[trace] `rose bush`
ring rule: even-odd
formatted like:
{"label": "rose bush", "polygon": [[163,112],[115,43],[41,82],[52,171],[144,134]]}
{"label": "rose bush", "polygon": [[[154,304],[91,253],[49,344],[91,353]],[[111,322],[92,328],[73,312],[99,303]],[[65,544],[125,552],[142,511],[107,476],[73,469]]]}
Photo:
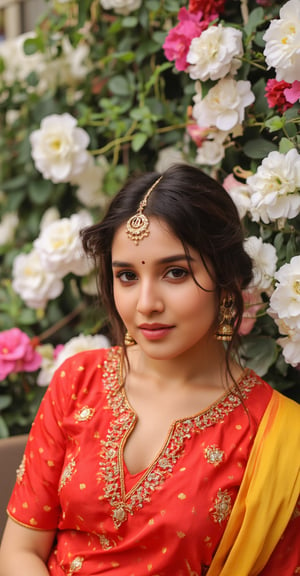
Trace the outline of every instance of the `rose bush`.
{"label": "rose bush", "polygon": [[[46,386],[63,357],[81,349],[109,345],[106,312],[97,306],[95,272],[82,254],[79,236],[80,228],[100,218],[108,201],[130,175],[147,170],[163,170],[175,161],[194,163],[222,182],[236,204],[247,235],[245,246],[254,262],[254,279],[244,296],[246,309],[241,331],[241,358],[275,387],[299,399],[300,333],[299,279],[300,211],[299,100],[300,96],[299,0],[278,1],[258,0],[192,0],[185,2],[178,0],[86,0],[82,2],[49,0],[49,7],[30,34],[0,44],[0,143],[1,171],[0,194],[0,367],[0,436],[27,431]],[[24,344],[23,355],[9,361],[7,342],[17,335]]]}

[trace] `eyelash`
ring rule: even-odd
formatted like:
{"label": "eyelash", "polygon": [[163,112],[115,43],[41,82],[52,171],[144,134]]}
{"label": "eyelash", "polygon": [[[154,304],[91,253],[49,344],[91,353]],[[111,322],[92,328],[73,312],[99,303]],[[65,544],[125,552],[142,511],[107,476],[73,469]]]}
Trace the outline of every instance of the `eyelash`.
{"label": "eyelash", "polygon": [[171,273],[174,273],[174,271],[178,272],[178,271],[180,272],[180,276],[176,276],[170,279],[175,280],[180,280],[186,277],[189,273],[186,269],[179,267],[173,267],[167,271],[166,276]]}
{"label": "eyelash", "polygon": [[[122,271],[121,271],[116,274],[116,277],[118,280],[119,278],[121,282],[125,283],[129,283],[135,280],[136,279],[136,275],[132,271],[128,270]],[[127,280],[122,279],[122,275],[123,277],[125,275],[130,275],[135,277],[130,279],[131,280],[125,279]]]}
{"label": "eyelash", "polygon": [[[181,280],[186,277],[189,273],[189,271],[183,268],[179,267],[173,267],[171,268],[165,272],[164,277],[169,277],[169,279],[174,281],[179,280]],[[118,280],[119,278],[122,283],[129,283],[134,282],[137,278],[136,274],[133,272],[129,270],[124,270],[116,273],[116,277]],[[178,276],[172,276],[174,277],[169,276],[172,272],[174,275],[174,272],[178,273],[179,271],[180,275]],[[126,278],[126,275],[130,275],[131,277],[130,279]]]}

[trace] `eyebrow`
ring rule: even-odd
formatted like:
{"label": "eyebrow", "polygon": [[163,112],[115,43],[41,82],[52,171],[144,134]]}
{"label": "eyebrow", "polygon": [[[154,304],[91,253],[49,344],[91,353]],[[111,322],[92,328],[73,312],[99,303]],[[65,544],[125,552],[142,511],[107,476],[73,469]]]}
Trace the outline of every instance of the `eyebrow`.
{"label": "eyebrow", "polygon": [[[194,258],[185,254],[177,254],[160,259],[156,262],[159,264],[165,264],[177,262],[181,261],[190,262],[194,261]],[[122,268],[123,267],[131,267],[132,265],[131,263],[122,261],[113,261],[112,263],[112,267]]]}

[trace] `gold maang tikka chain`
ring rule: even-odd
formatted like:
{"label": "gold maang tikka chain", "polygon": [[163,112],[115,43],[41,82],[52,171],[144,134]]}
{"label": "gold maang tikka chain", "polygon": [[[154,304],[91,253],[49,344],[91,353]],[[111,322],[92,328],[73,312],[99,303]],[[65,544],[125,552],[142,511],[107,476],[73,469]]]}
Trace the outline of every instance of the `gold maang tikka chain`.
{"label": "gold maang tikka chain", "polygon": [[162,178],[161,175],[152,185],[146,193],[143,199],[140,203],[136,213],[127,221],[126,232],[129,238],[134,241],[136,245],[143,239],[149,235],[149,220],[143,212],[147,204],[148,199],[150,195],[154,188],[155,188]]}

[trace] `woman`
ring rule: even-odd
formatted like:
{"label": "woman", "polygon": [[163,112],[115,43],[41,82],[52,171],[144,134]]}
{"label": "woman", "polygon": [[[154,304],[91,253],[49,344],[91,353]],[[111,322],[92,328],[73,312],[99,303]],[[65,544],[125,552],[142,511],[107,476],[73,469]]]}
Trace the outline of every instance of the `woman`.
{"label": "woman", "polygon": [[88,255],[94,258],[99,269],[100,294],[114,332],[115,344],[111,349],[80,353],[67,360],[58,370],[43,400],[33,426],[8,509],[9,517],[0,554],[0,576],[89,575],[144,576],[208,576],[293,575],[300,571],[299,512],[296,507],[299,490],[299,472],[296,449],[299,444],[299,406],[273,390],[252,371],[241,367],[237,355],[237,336],[243,312],[242,291],[251,280],[251,262],[243,247],[243,236],[236,208],[228,195],[219,184],[196,168],[185,165],[175,165],[162,174],[147,174],[129,183],[113,200],[103,221],[83,231],[83,244]]}

